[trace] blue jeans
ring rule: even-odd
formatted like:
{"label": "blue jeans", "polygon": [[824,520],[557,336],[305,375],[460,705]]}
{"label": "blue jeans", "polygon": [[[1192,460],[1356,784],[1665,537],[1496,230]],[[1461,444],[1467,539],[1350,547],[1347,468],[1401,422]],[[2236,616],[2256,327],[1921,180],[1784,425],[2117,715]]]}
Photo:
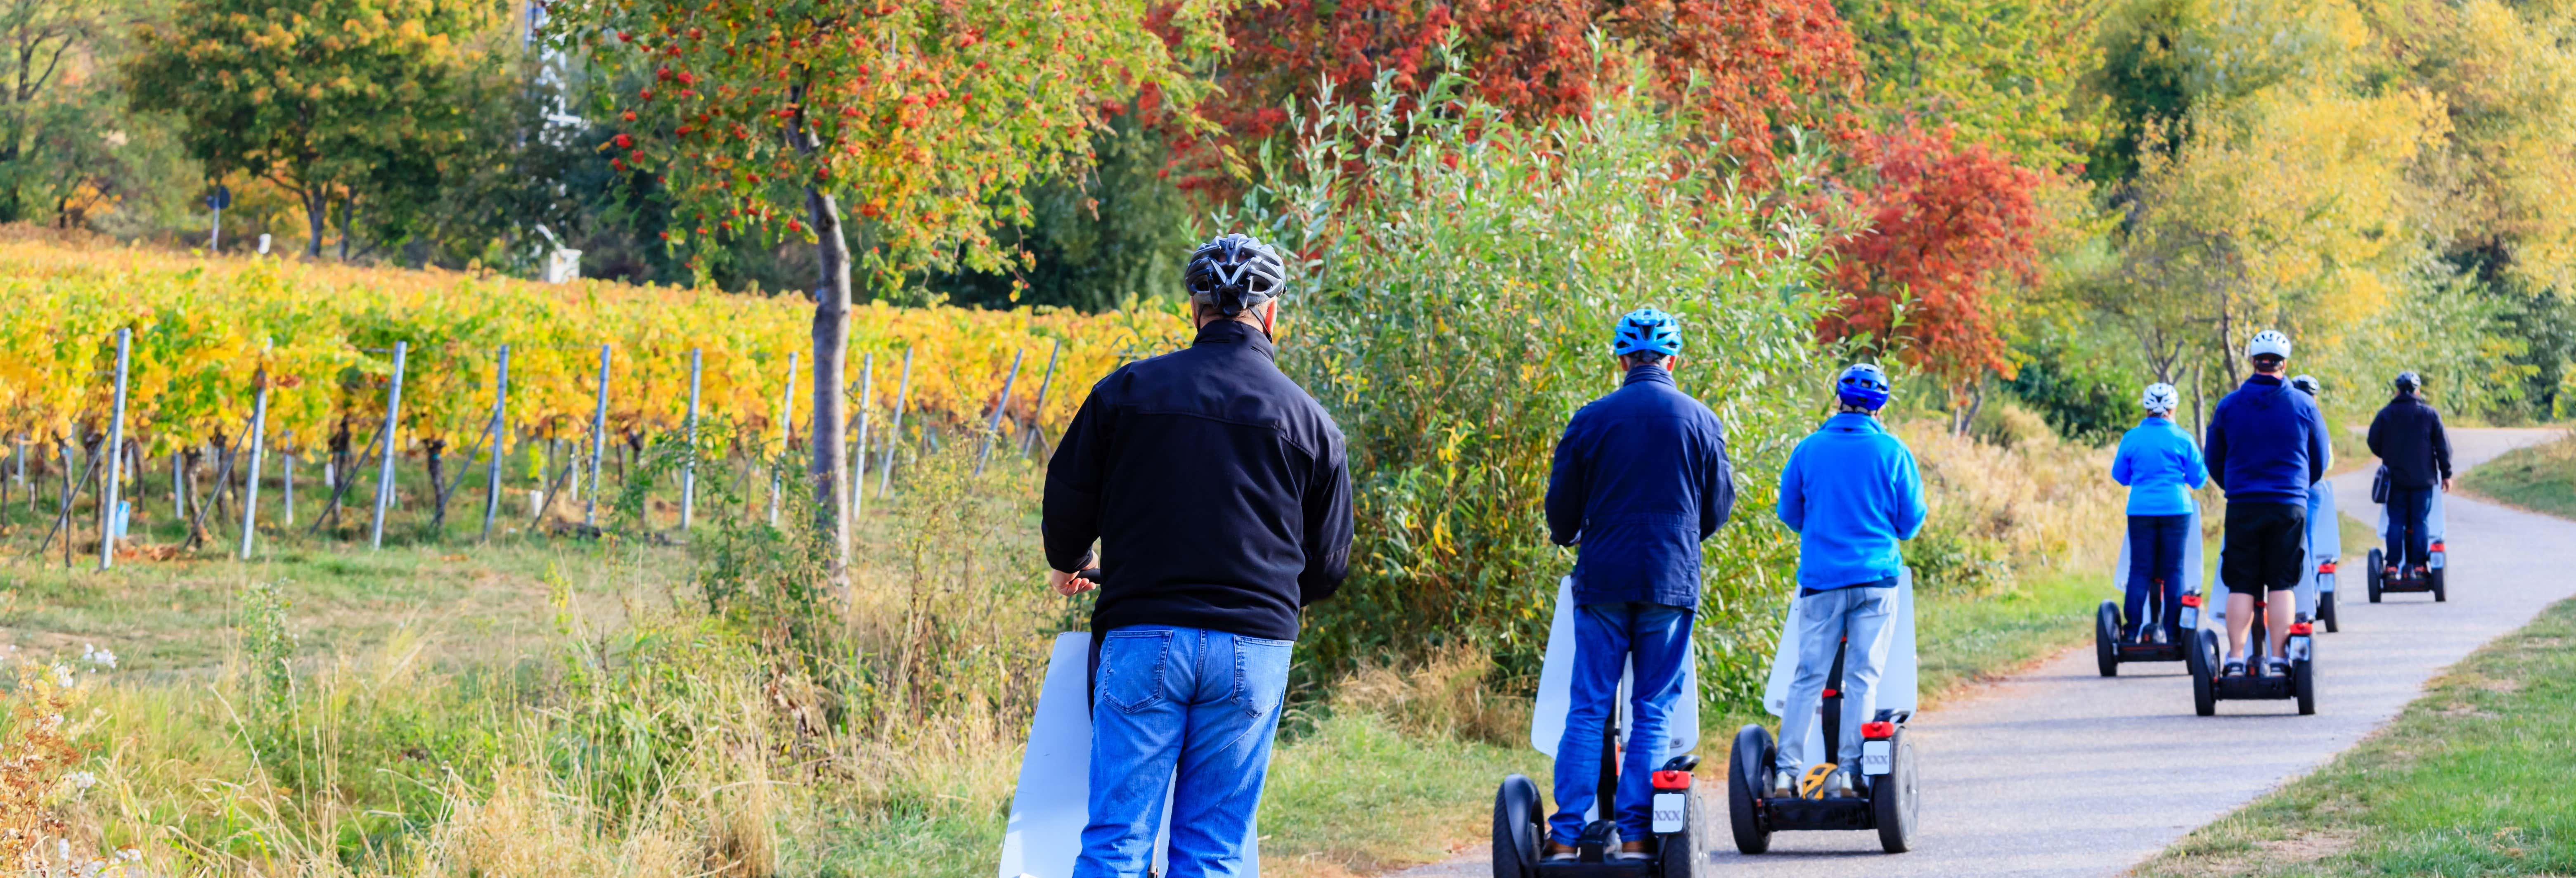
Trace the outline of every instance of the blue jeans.
{"label": "blue jeans", "polygon": [[2142,639],[2148,620],[2144,618],[2146,603],[2152,594],[2161,604],[2160,617],[2154,621],[2166,629],[2170,642],[2182,643],[2179,614],[2187,533],[2190,529],[2191,515],[2128,516],[2128,539],[2130,546],[2130,566],[2122,615],[2128,629],[2121,634],[2132,640]]}
{"label": "blue jeans", "polygon": [[1089,813],[1074,878],[1138,878],[1149,868],[1168,784],[1171,788],[1172,817],[1166,878],[1241,875],[1245,845],[1251,836],[1286,686],[1293,643],[1173,626],[1127,626],[1107,632],[1101,640],[1094,684]]}
{"label": "blue jeans", "polygon": [[2429,564],[2429,536],[2427,524],[2434,488],[2405,488],[2392,485],[2388,490],[2386,506],[2388,524],[2386,558],[2386,564],[2404,569]]}
{"label": "blue jeans", "polygon": [[1862,725],[1874,715],[1877,685],[1890,640],[1889,629],[1897,607],[1896,590],[1891,587],[1851,586],[1800,597],[1796,631],[1799,660],[1786,700],[1776,770],[1802,775],[1805,769],[1800,757],[1831,669],[1838,649],[1848,637],[1841,686],[1842,704],[1838,740],[1826,743],[1837,756],[1830,760],[1843,767],[1856,766],[1860,757]]}
{"label": "blue jeans", "polygon": [[1550,821],[1553,840],[1572,846],[1580,836],[1585,811],[1594,806],[1598,791],[1603,732],[1632,651],[1635,655],[1631,710],[1633,726],[1629,731],[1613,812],[1623,840],[1643,840],[1650,834],[1651,772],[1661,767],[1668,717],[1685,694],[1683,661],[1695,614],[1690,608],[1638,602],[1578,606],[1575,615],[1576,653],[1569,693],[1569,711],[1554,763],[1554,793],[1558,809]]}

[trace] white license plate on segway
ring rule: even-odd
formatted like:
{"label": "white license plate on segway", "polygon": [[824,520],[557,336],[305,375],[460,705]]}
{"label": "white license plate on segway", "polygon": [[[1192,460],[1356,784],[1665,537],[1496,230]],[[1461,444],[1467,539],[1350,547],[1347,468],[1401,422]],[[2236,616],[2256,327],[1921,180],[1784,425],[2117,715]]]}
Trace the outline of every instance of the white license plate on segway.
{"label": "white license plate on segway", "polygon": [[1885,775],[1891,772],[1891,762],[1892,742],[1883,740],[1863,741],[1862,752],[1862,770],[1865,775]]}
{"label": "white license plate on segway", "polygon": [[1683,831],[1686,823],[1686,792],[1659,792],[1652,797],[1652,831],[1660,835]]}

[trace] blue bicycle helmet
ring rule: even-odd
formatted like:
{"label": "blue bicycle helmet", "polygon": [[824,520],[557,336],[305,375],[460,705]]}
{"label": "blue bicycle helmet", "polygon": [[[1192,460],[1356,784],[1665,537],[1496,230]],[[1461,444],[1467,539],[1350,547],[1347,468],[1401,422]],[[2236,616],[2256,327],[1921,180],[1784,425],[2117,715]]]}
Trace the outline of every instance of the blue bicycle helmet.
{"label": "blue bicycle helmet", "polygon": [[1837,382],[1837,398],[1842,404],[1874,411],[1882,407],[1890,398],[1890,385],[1883,370],[1875,364],[1861,363],[1850,366],[1842,372]]}
{"label": "blue bicycle helmet", "polygon": [[1655,352],[1667,357],[1678,355],[1681,347],[1681,341],[1676,321],[1669,315],[1655,308],[1647,307],[1630,312],[1619,320],[1614,333],[1614,356],[1624,356],[1641,352]]}

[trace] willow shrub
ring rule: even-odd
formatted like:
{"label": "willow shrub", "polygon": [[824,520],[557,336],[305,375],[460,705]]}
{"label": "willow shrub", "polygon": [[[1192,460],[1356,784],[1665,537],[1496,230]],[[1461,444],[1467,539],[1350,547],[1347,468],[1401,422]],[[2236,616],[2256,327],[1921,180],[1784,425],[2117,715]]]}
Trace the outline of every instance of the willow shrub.
{"label": "willow shrub", "polygon": [[1370,99],[1320,105],[1295,123],[1303,134],[1285,155],[1264,155],[1267,180],[1220,222],[1283,244],[1296,264],[1285,366],[1333,412],[1348,437],[1358,519],[1352,576],[1337,599],[1310,608],[1301,645],[1305,681],[1328,679],[1363,665],[1418,661],[1440,650],[1468,644],[1494,655],[1505,687],[1519,692],[1534,680],[1554,592],[1574,554],[1548,544],[1542,509],[1553,447],[1571,413],[1620,382],[1607,345],[1616,317],[1649,305],[1678,315],[1686,338],[1680,385],[1713,407],[1726,422],[1741,495],[1733,523],[1706,545],[1699,649],[1709,696],[1718,702],[1750,702],[1769,654],[1795,548],[1772,516],[1778,466],[1820,409],[1822,367],[1811,329],[1829,298],[1814,286],[1831,221],[1801,207],[1817,203],[1811,154],[1781,163],[1781,178],[1749,181],[1686,134],[1693,129],[1630,93],[1606,97],[1586,119],[1523,127],[1447,84],[1416,100],[1404,100],[1381,82]]}

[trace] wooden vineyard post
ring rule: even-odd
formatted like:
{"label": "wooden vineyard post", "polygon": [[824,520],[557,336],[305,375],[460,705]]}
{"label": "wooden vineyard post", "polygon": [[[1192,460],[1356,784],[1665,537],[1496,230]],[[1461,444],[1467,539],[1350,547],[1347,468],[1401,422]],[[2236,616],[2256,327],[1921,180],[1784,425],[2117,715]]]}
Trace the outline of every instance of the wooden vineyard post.
{"label": "wooden vineyard post", "polygon": [[1054,340],[1041,384],[1035,399],[1027,429],[1022,438],[1022,453],[1024,458],[1032,454],[1032,449],[1037,443],[1036,438],[1042,424],[1043,408],[1049,393],[1061,350],[1062,338]]}
{"label": "wooden vineyard post", "polygon": [[400,396],[407,352],[407,342],[397,341],[394,348],[394,360],[387,401],[386,419],[380,432],[381,448],[379,476],[371,528],[371,549],[381,550],[384,523],[392,500],[395,484],[395,462]]}
{"label": "wooden vineyard post", "polygon": [[879,473],[879,498],[885,498],[890,490],[890,479],[896,453],[900,445],[902,422],[908,400],[909,379],[912,371],[914,349],[906,348],[896,403],[892,411],[883,460]]}
{"label": "wooden vineyard post", "polygon": [[986,466],[999,426],[1005,415],[1025,352],[1024,348],[1016,351],[998,401],[988,419],[987,430],[979,449],[974,475],[980,476]]}
{"label": "wooden vineyard post", "polygon": [[850,479],[848,508],[852,522],[851,531],[855,534],[859,517],[864,508],[867,442],[869,433],[872,403],[874,353],[864,355],[861,396],[851,459],[852,474]]}
{"label": "wooden vineyard post", "polygon": [[264,369],[254,376],[255,390],[254,412],[250,437],[247,476],[243,499],[243,514],[239,547],[240,560],[251,560],[254,543],[256,505],[258,498],[261,462],[264,454],[264,427],[269,391]]}
{"label": "wooden vineyard post", "polygon": [[692,527],[694,513],[694,499],[699,451],[699,426],[701,399],[702,350],[693,348],[690,355],[690,377],[688,406],[685,421],[685,437],[688,445],[682,476],[682,493],[680,513],[680,528],[684,533]]}
{"label": "wooden vineyard post", "polygon": [[107,444],[102,449],[107,462],[100,508],[101,520],[100,571],[112,569],[117,533],[118,517],[116,513],[120,488],[124,418],[126,410],[131,347],[131,328],[124,328],[117,332],[117,355],[112,416]]}
{"label": "wooden vineyard post", "polygon": [[[786,379],[782,392],[780,415],[782,435],[781,457],[792,451],[794,382],[797,371],[799,353],[791,352]],[[775,459],[770,466],[772,472],[768,510],[768,522],[772,528],[779,527],[783,486],[782,473]]]}
{"label": "wooden vineyard post", "polygon": [[480,540],[488,543],[501,500],[503,480],[502,473],[503,461],[509,451],[507,438],[509,434],[507,410],[510,345],[499,345],[496,362],[495,399],[491,423],[494,433],[492,454],[487,471],[487,494]]}
{"label": "wooden vineyard post", "polygon": [[600,350],[600,364],[598,376],[596,404],[592,430],[593,446],[589,464],[587,492],[585,496],[584,527],[597,528],[596,512],[597,502],[601,490],[601,461],[605,446],[605,413],[608,399],[611,358],[611,347],[603,343]]}

